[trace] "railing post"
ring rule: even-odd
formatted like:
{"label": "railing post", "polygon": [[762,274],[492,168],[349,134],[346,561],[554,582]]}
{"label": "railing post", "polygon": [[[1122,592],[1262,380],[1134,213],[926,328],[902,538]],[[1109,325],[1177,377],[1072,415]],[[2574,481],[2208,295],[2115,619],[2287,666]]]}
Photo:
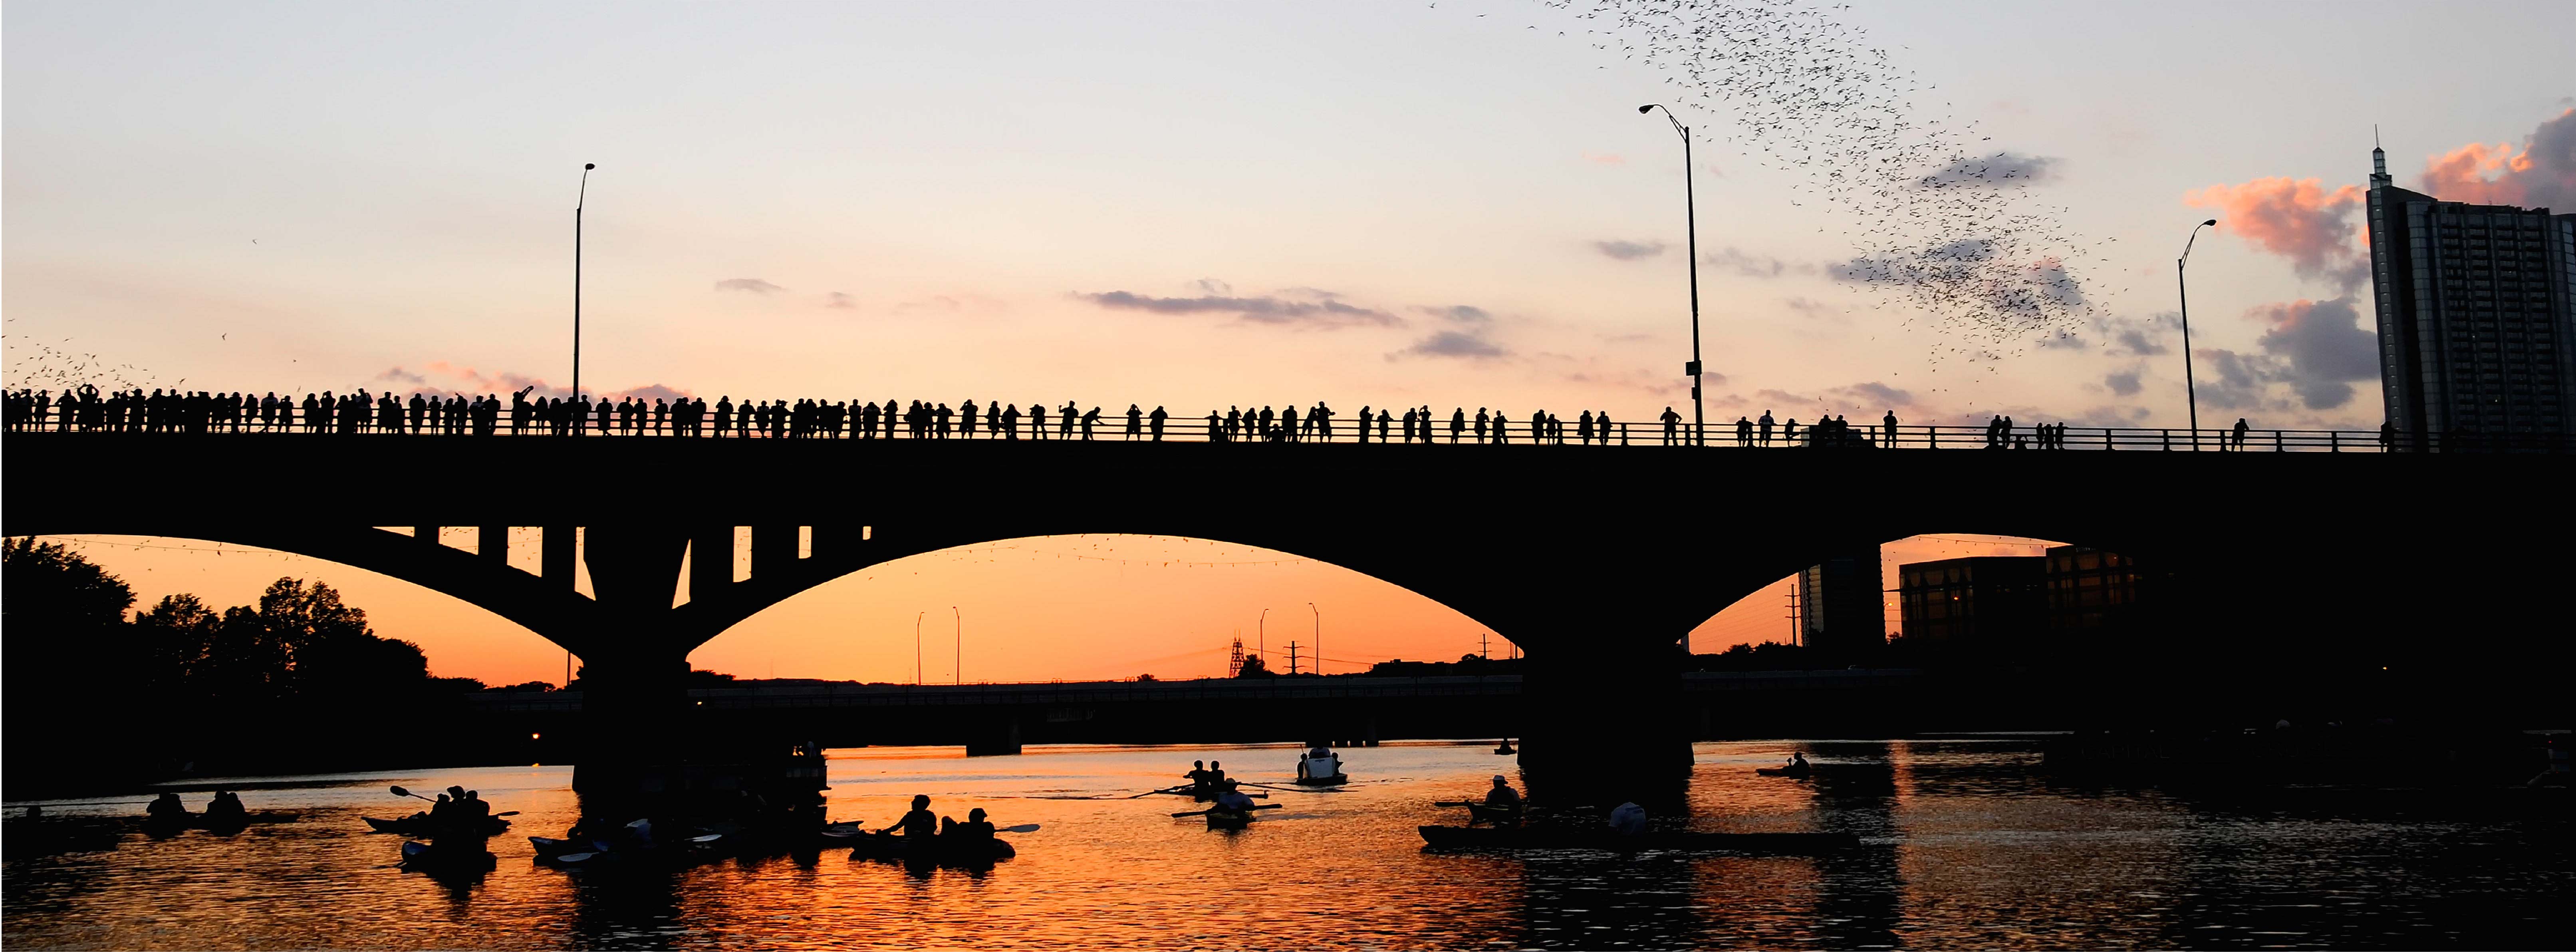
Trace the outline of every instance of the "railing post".
{"label": "railing post", "polygon": [[2339,431],[2329,431],[2329,440],[2330,452],[2335,453],[2339,453]]}
{"label": "railing post", "polygon": [[2107,451],[2116,450],[2116,431],[2111,428],[2103,428],[2104,449]]}
{"label": "railing post", "polygon": [[2283,431],[2275,430],[2275,448],[2276,452],[2281,452],[2285,450]]}
{"label": "railing post", "polygon": [[2171,451],[2170,429],[2161,430],[2162,438],[2162,446],[2165,451]]}
{"label": "railing post", "polygon": [[1938,445],[1937,441],[1938,429],[1938,425],[1933,425],[1927,428],[1927,448],[1937,449]]}

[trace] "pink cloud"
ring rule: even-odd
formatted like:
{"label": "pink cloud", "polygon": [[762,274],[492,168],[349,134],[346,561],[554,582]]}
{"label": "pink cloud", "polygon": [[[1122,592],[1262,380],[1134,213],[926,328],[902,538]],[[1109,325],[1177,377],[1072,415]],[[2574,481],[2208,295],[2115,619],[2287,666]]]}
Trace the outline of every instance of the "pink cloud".
{"label": "pink cloud", "polygon": [[2290,258],[2300,275],[2318,276],[2349,267],[2357,249],[2354,213],[2367,199],[2362,188],[2348,185],[2329,191],[2315,178],[2296,180],[2278,176],[2255,179],[2236,186],[2218,185],[2184,196],[2187,206],[2216,209],[2220,229],[2240,236],[2267,251]]}
{"label": "pink cloud", "polygon": [[2518,148],[2508,141],[2490,145],[2473,142],[2441,155],[2428,158],[2418,189],[2446,201],[2552,208],[2558,211],[2576,210],[2576,109],[2570,109],[2538,126]]}

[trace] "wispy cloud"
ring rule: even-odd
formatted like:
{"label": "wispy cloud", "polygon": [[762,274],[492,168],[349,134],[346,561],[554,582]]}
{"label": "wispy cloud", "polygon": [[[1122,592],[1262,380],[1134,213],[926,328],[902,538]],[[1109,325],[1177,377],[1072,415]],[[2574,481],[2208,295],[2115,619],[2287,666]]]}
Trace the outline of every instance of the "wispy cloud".
{"label": "wispy cloud", "polygon": [[1210,295],[1194,297],[1158,297],[1121,291],[1078,293],[1074,296],[1107,309],[1141,311],[1166,315],[1228,314],[1245,323],[1326,328],[1361,326],[1398,326],[1404,321],[1384,311],[1347,304],[1336,300],[1290,300],[1270,296],[1248,297]]}
{"label": "wispy cloud", "polygon": [[742,291],[765,296],[786,290],[784,287],[759,278],[730,278],[714,282],[714,289],[720,291]]}
{"label": "wispy cloud", "polygon": [[1443,329],[1387,357],[1391,360],[1401,357],[1457,358],[1481,360],[1507,356],[1511,352],[1475,333]]}
{"label": "wispy cloud", "polygon": [[855,297],[845,292],[834,291],[828,293],[824,307],[832,309],[855,309],[857,305]]}
{"label": "wispy cloud", "polygon": [[1459,304],[1430,306],[1416,305],[1414,310],[1452,322],[1462,324],[1484,324],[1492,321],[1492,315],[1481,308],[1470,305]]}
{"label": "wispy cloud", "polygon": [[1964,157],[1919,179],[1917,183],[1920,187],[1935,188],[1960,186],[2001,187],[2024,184],[2056,178],[2054,169],[2059,160],[2053,158],[2020,154],[2007,151],[1984,157]]}
{"label": "wispy cloud", "polygon": [[1777,278],[1791,273],[1814,274],[1818,269],[1816,265],[1809,263],[1792,264],[1776,257],[1753,254],[1731,246],[1703,256],[1703,263],[1744,277],[1763,278]]}
{"label": "wispy cloud", "polygon": [[1601,254],[1616,260],[1629,261],[1658,256],[1667,248],[1663,242],[1639,242],[1623,240],[1599,240],[1591,243],[1592,247]]}

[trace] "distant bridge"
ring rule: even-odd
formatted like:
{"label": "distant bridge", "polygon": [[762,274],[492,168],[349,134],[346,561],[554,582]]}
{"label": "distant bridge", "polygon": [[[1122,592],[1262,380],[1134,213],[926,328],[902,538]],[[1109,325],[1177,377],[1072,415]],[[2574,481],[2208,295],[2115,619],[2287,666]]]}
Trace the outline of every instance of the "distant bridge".
{"label": "distant bridge", "polygon": [[[1583,762],[1677,762],[1675,644],[1696,625],[1745,595],[1828,557],[1915,535],[1975,532],[2050,539],[2119,552],[2172,580],[2173,653],[2241,664],[2252,647],[2317,663],[2359,663],[2433,640],[2459,651],[2535,636],[2534,620],[2561,617],[2558,531],[2576,468],[2552,455],[2152,452],[1586,451],[1526,443],[1479,447],[878,439],[499,439],[462,436],[327,438],[303,434],[170,434],[147,438],[53,432],[8,435],[0,491],[0,533],[125,534],[202,539],[304,554],[408,580],[495,612],[578,654],[587,666],[588,712],[623,724],[584,763],[649,763],[665,756],[689,708],[683,683],[689,652],[761,609],[854,571],[941,549],[1027,536],[1131,533],[1219,540],[1294,553],[1382,579],[1449,606],[1523,647],[1530,660],[1528,757],[1534,769],[1583,745]],[[540,550],[532,572],[512,565],[512,527],[528,527]],[[734,580],[736,527],[749,527],[749,578]],[[442,526],[474,526],[475,552],[440,543]],[[595,596],[575,591],[576,565],[587,569]],[[585,785],[620,782],[586,766]]]}

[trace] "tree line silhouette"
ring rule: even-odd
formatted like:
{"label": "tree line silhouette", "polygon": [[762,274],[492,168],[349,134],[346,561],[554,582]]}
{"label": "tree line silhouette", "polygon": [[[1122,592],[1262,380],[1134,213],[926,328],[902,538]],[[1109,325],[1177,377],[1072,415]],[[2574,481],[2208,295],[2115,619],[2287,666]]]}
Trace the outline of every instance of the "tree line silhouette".
{"label": "tree line silhouette", "polygon": [[0,542],[0,625],[5,625],[5,707],[12,727],[6,751],[9,797],[36,791],[98,789],[171,774],[323,769],[455,754],[468,738],[442,727],[459,695],[485,688],[475,679],[433,677],[418,645],[375,635],[363,609],[347,604],[333,587],[286,577],[269,584],[254,604],[215,609],[193,594],[172,594],[137,612],[131,586],[66,546],[24,538]]}

